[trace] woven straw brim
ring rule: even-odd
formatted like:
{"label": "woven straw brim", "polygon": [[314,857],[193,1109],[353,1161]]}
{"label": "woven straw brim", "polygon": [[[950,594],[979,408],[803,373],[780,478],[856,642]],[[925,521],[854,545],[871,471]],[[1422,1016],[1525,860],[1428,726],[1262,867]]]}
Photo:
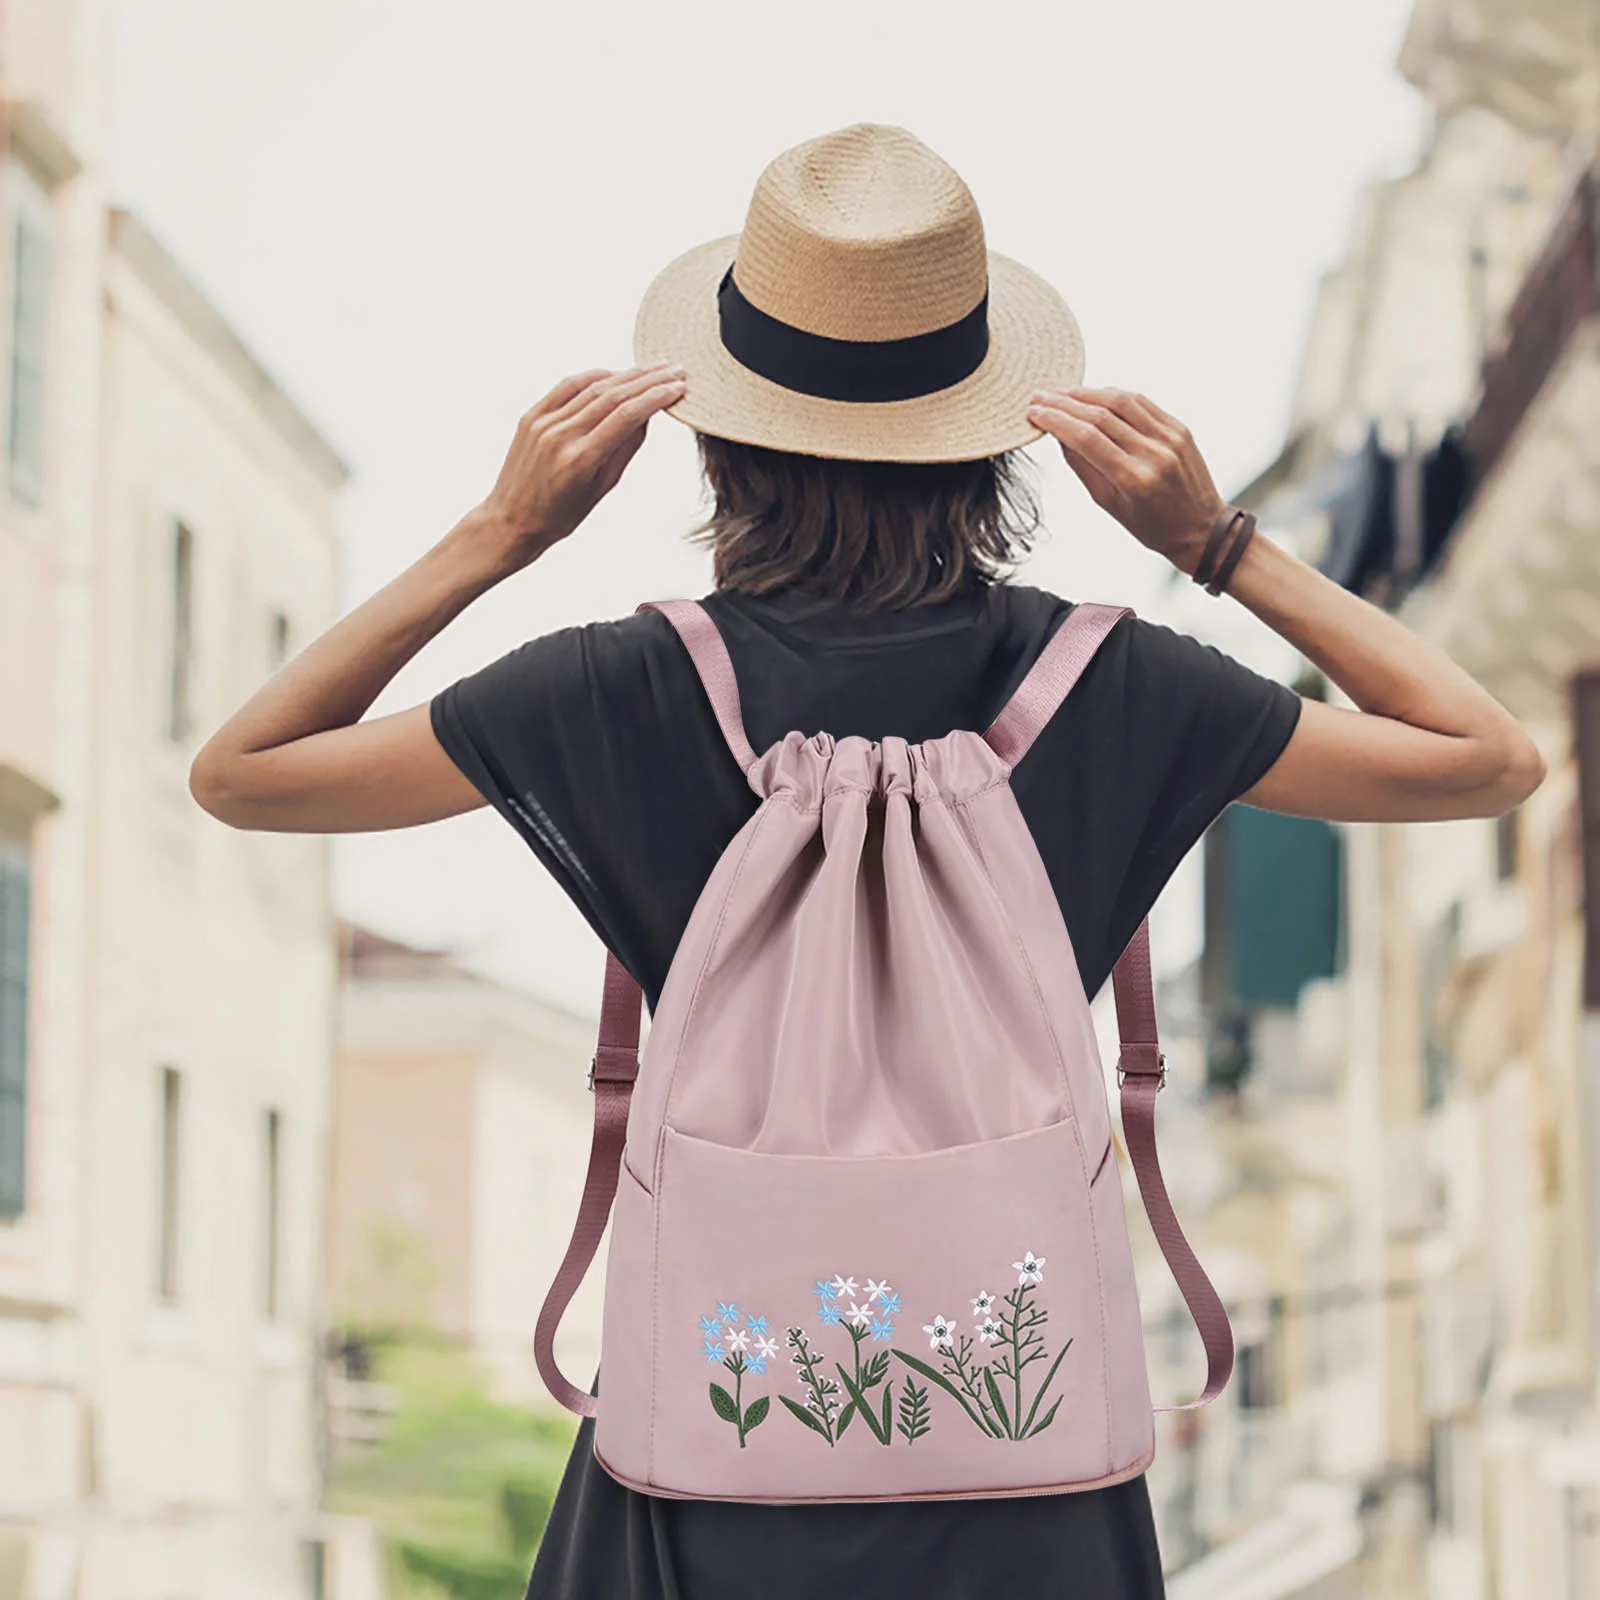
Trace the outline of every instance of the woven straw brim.
{"label": "woven straw brim", "polygon": [[720,340],[717,289],[740,244],[737,235],[703,244],[675,260],[659,274],[645,295],[635,326],[635,360],[642,365],[667,359],[686,369],[686,394],[668,413],[691,428],[723,438],[821,457],[912,462],[972,460],[1022,447],[1043,436],[1025,416],[1033,393],[1043,387],[1074,387],[1083,381],[1083,339],[1073,314],[1054,288],[1019,263],[992,252],[988,254],[990,347],[982,364],[963,381],[932,394],[902,401],[863,403],[830,400],[791,391],[749,370],[731,356]]}

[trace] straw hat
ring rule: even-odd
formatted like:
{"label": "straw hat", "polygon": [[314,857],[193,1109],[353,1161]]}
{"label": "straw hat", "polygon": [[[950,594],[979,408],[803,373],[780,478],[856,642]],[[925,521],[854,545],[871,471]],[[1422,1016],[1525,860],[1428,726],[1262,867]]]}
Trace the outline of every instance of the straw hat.
{"label": "straw hat", "polygon": [[860,123],[802,144],[778,156],[758,178],[742,234],[701,245],[672,262],[651,284],[638,313],[634,345],[639,364],[670,359],[686,367],[687,391],[669,414],[705,434],[817,456],[866,460],[935,461],[975,459],[1023,446],[1042,436],[1025,415],[1036,388],[1080,384],[1084,365],[1081,333],[1069,307],[1044,280],[1009,258],[988,251],[976,202],[956,171],[903,128]]}

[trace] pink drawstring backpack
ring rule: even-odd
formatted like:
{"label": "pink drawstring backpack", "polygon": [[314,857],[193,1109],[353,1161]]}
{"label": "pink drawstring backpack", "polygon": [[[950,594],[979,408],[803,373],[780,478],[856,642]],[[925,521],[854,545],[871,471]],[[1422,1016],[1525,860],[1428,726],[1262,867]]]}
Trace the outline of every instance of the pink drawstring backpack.
{"label": "pink drawstring backpack", "polygon": [[[1059,906],[1008,780],[1124,608],[1082,603],[1067,616],[987,734],[959,731],[919,744],[791,733],[758,757],[745,738],[732,666],[714,623],[695,602],[657,604],[687,645],[729,746],[761,803],[707,881],[677,951],[639,1064],[640,989],[610,957],[592,1079],[596,1117],[590,1167],[574,1236],[538,1322],[536,1360],[553,1395],[573,1412],[596,1416],[595,1455],[617,1480],[649,1494],[769,1503],[1039,1494],[1102,1486],[1140,1474],[1153,1458],[1153,1417],[1110,1110],[1090,1009]],[[1114,969],[1123,1131],[1152,1226],[1203,1337],[1209,1368],[1201,1406],[1226,1384],[1234,1354],[1227,1314],[1177,1225],[1155,1157],[1154,1103],[1165,1073],[1156,1035],[1147,928],[1142,925]],[[560,1375],[553,1337],[612,1211],[598,1402]]]}

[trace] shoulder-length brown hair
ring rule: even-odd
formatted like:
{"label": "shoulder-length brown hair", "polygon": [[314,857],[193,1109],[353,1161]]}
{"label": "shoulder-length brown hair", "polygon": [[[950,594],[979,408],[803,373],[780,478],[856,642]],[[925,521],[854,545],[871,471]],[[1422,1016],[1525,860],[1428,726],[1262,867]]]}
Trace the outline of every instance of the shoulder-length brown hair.
{"label": "shoulder-length brown hair", "polygon": [[865,610],[902,608],[947,599],[972,579],[993,580],[1023,557],[1039,529],[1037,494],[1020,452],[969,461],[933,464],[835,460],[802,455],[697,434],[701,464],[713,508],[691,536],[712,550],[716,587],[756,595],[792,588]]}

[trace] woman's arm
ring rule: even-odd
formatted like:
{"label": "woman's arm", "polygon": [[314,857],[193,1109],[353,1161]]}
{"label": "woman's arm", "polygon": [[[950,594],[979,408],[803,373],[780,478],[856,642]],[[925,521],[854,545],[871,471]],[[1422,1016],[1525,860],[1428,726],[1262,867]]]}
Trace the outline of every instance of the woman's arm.
{"label": "woman's arm", "polygon": [[[1544,777],[1544,763],[1534,743],[1511,715],[1448,656],[1386,613],[1326,578],[1257,532],[1235,570],[1228,591],[1313,662],[1354,702],[1355,710],[1306,701],[1288,745],[1273,766],[1241,799],[1266,809],[1339,820],[1422,820],[1499,815],[1528,797]],[[1145,397],[1116,390],[1047,391],[1030,410],[1030,419],[1054,437],[1092,497],[1143,542],[1192,575],[1222,500],[1187,428]]]}
{"label": "woman's arm", "polygon": [[683,396],[681,369],[662,365],[616,373],[596,370],[567,379],[524,415],[490,495],[422,558],[292,660],[213,735],[192,763],[191,790],[203,809],[236,828],[298,832],[376,831],[433,821],[475,808],[483,799],[437,744],[426,705],[363,722],[364,713],[404,664],[478,596],[571,533],[615,483],[642,443],[649,417]]}

